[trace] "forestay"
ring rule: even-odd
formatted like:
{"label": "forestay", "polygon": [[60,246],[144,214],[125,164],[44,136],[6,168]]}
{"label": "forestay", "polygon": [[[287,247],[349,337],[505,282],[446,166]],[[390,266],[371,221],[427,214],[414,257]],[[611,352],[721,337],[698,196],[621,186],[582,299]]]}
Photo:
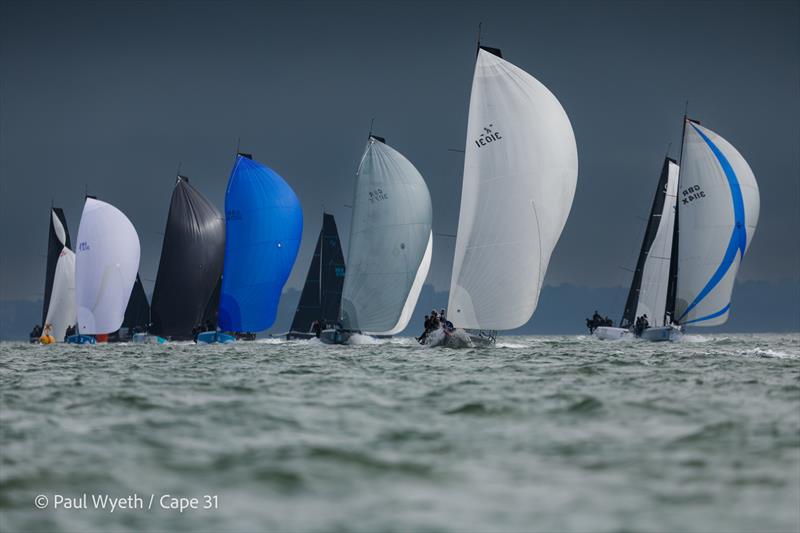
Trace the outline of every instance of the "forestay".
{"label": "forestay", "polygon": [[118,330],[122,324],[125,311],[138,271],[140,256],[140,243],[135,228],[122,212],[110,204],[87,197],[79,226],[76,254],[76,297],[80,334],[105,334]]}
{"label": "forestay", "polygon": [[344,328],[372,334],[393,335],[403,330],[407,325],[429,269],[432,250],[432,211],[430,194],[423,178],[410,161],[379,138],[370,137],[357,172],[346,272],[342,298],[342,323]]}
{"label": "forestay", "polygon": [[743,157],[730,143],[714,132],[687,119],[685,130],[678,194],[678,271],[676,305],[676,318],[679,323],[687,325],[712,326],[723,324],[728,317],[733,286],[740,263],[752,240],[758,220],[760,203],[758,187],[753,172]]}
{"label": "forestay", "polygon": [[551,255],[569,214],[576,186],[578,165],[576,143],[568,117],[556,98],[544,85],[519,68],[481,48],[478,53],[470,101],[460,213],[450,292],[448,316],[458,327],[503,330],[521,326],[529,320],[536,307],[543,280]]}
{"label": "forestay", "polygon": [[667,326],[664,322],[668,288],[672,245],[674,231],[676,198],[679,167],[674,161],[667,159],[666,164],[666,178],[662,210],[657,215],[659,222],[655,236],[646,253],[642,274],[635,317],[647,315],[650,327]]}
{"label": "forestay", "polygon": [[228,183],[225,200],[226,222],[226,236],[224,266],[219,308],[219,326],[223,331],[256,332],[269,328],[274,322],[282,289],[288,278],[296,258],[302,234],[303,217],[300,202],[291,187],[273,170],[243,155],[239,155]]}

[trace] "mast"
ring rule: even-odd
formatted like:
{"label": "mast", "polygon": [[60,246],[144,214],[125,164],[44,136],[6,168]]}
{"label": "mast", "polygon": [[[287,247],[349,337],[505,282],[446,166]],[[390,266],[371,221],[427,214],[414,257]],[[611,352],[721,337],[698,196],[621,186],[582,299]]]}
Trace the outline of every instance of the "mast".
{"label": "mast", "polygon": [[[670,262],[669,280],[668,284],[664,320],[664,324],[667,325],[675,321],[674,313],[676,301],[678,270],[679,214],[678,203],[680,195],[676,193],[673,235]],[[678,193],[680,190],[680,177],[682,173],[682,157],[684,148],[685,140],[686,123],[688,119],[688,100],[687,100],[683,117],[681,144],[678,163],[679,167],[678,172]]]}

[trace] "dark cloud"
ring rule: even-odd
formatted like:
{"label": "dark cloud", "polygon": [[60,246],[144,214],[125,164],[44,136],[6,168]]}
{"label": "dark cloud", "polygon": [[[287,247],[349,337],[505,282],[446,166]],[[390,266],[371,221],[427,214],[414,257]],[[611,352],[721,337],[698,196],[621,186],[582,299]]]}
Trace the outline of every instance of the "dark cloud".
{"label": "dark cloud", "polygon": [[[690,114],[727,138],[746,156],[760,182],[762,205],[760,225],[739,279],[775,281],[798,278],[800,246],[796,237],[800,222],[800,89],[800,9],[796,2],[631,3],[577,2],[533,3],[466,2],[325,3],[199,2],[2,2],[0,9],[0,218],[2,246],[0,299],[39,299],[42,293],[48,210],[51,201],[65,208],[72,233],[76,234],[84,189],[120,207],[136,224],[142,243],[142,278],[154,279],[174,174],[179,161],[192,183],[221,208],[236,143],[282,174],[296,190],[305,208],[304,243],[289,286],[302,284],[324,208],[335,214],[347,241],[353,176],[373,116],[376,131],[417,165],[429,183],[434,204],[435,232],[455,232],[460,192],[461,154],[446,149],[463,148],[477,24],[483,21],[483,42],[503,48],[506,58],[533,74],[556,94],[570,115],[578,142],[580,167],[577,192],[570,219],[551,263],[546,282],[602,287],[627,284],[629,274],[617,267],[634,263],[647,214],[668,142],[675,157],[685,99],[689,100]],[[429,281],[439,292],[448,288],[453,240],[437,238]]]}

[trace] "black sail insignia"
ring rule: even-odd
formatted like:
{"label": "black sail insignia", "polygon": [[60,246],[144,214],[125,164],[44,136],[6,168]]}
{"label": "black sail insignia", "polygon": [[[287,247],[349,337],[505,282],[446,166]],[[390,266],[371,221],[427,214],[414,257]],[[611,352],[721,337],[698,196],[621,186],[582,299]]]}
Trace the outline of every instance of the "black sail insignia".
{"label": "black sail insignia", "polygon": [[337,322],[340,307],[345,271],[345,265],[339,236],[334,216],[326,212],[306,280],[291,327],[291,332],[304,333],[310,332],[311,326],[314,321],[321,320],[331,324]]}
{"label": "black sail insignia", "polygon": [[[56,267],[59,257],[64,247],[71,249],[71,245],[69,233],[63,209],[55,207],[51,208],[49,220],[49,232],[46,271],[45,288],[41,324],[44,326],[50,302],[54,279]],[[62,242],[55,227],[56,222],[54,218],[60,222],[64,232],[65,242]]]}
{"label": "black sail insignia", "polygon": [[177,340],[191,340],[193,328],[206,320],[204,314],[222,273],[225,241],[225,224],[223,216],[206,198],[190,185],[187,178],[179,176],[173,191],[152,301],[152,332],[160,336]]}
{"label": "black sail insignia", "polygon": [[660,223],[666,196],[670,162],[674,164],[674,160],[666,158],[664,162],[652,206],[638,260],[629,292],[620,326],[627,327],[633,325],[635,321],[645,262],[650,249],[658,231]]}

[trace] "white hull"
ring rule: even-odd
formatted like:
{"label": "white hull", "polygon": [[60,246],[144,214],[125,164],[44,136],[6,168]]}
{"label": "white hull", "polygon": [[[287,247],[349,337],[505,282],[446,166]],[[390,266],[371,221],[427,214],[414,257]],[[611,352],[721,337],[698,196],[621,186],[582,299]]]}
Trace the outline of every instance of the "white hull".
{"label": "white hull", "polygon": [[432,347],[445,347],[455,349],[459,349],[481,347],[487,347],[494,344],[494,339],[487,337],[470,333],[460,328],[448,333],[444,329],[440,328],[428,334],[423,344]]}
{"label": "white hull", "polygon": [[623,328],[615,327],[600,326],[594,330],[593,335],[600,340],[612,340],[631,339],[635,337],[631,330]]}
{"label": "white hull", "polygon": [[680,329],[670,326],[666,326],[664,327],[660,327],[648,328],[643,331],[640,338],[653,342],[674,341],[679,340],[682,336]]}

